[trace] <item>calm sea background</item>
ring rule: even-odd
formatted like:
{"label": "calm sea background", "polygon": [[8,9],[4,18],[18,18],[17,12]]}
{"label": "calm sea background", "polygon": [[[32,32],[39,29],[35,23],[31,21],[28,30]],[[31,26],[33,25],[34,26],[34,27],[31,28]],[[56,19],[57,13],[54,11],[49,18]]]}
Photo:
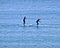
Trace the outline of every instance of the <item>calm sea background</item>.
{"label": "calm sea background", "polygon": [[[0,48],[60,48],[60,0],[0,0]],[[26,25],[24,28],[22,20],[25,15],[27,17],[26,21]],[[40,20],[40,24],[38,28],[36,26],[36,22],[35,22],[38,18],[42,19]]]}

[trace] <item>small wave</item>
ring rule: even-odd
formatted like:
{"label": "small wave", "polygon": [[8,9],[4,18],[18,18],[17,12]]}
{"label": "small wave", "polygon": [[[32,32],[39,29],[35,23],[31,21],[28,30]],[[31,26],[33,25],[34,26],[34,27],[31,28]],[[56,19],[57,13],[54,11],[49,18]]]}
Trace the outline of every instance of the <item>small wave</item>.
{"label": "small wave", "polygon": [[[23,25],[19,24],[0,24],[0,28],[17,28],[24,27]],[[42,24],[37,27],[43,28],[60,28],[60,24]],[[29,26],[27,23],[25,27],[36,27],[38,26],[34,24],[29,24]]]}

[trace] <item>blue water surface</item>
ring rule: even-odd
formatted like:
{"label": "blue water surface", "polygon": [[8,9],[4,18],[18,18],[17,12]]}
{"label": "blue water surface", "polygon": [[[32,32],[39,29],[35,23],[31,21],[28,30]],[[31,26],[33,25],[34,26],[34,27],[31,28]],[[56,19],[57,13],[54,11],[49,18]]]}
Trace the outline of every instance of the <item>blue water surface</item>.
{"label": "blue water surface", "polygon": [[[60,48],[60,0],[0,0],[0,48]],[[24,16],[28,17],[26,19],[26,25],[24,28],[22,20]],[[38,27],[37,29],[36,22],[36,21],[39,17],[41,20],[40,19],[40,23]]]}

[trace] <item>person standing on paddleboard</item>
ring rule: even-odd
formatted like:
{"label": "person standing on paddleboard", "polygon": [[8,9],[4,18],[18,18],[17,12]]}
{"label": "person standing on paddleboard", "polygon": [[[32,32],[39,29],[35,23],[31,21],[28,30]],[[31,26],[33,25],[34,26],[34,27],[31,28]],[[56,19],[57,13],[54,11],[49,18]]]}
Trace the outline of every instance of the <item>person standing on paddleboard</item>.
{"label": "person standing on paddleboard", "polygon": [[40,19],[37,19],[36,21],[37,27],[38,27]]}
{"label": "person standing on paddleboard", "polygon": [[24,17],[23,20],[23,24],[25,27],[26,21],[26,17]]}

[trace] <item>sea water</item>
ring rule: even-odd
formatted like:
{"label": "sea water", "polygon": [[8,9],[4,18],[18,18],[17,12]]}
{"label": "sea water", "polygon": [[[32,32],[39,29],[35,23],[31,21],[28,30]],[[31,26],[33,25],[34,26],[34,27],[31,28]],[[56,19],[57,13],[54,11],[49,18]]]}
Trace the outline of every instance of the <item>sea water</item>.
{"label": "sea water", "polygon": [[[0,0],[0,48],[60,48],[60,0]],[[26,24],[24,28],[23,23],[22,21],[24,16],[26,16]],[[41,19],[39,23],[40,23],[37,29],[36,22],[36,21],[38,18]]]}

